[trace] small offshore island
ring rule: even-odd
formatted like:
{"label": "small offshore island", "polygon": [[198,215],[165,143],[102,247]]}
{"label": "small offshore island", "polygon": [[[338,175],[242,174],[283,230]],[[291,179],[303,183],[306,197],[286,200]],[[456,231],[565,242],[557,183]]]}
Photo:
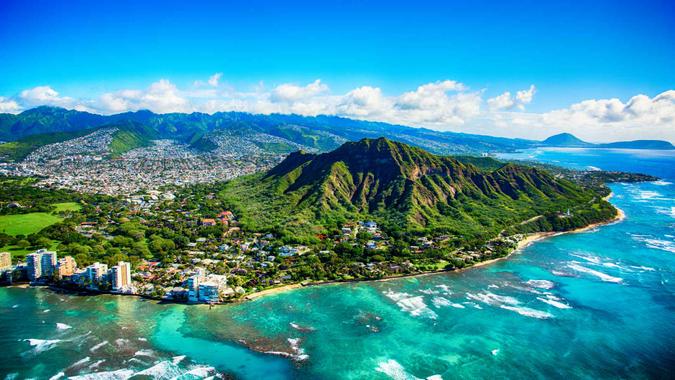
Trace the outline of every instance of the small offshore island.
{"label": "small offshore island", "polygon": [[[163,188],[126,197],[83,193],[36,184],[36,179],[21,177],[0,177],[0,252],[3,284],[27,283],[80,292],[129,294],[174,302],[207,303],[236,302],[299,286],[346,281],[375,280],[461,269],[503,258],[536,238],[610,222],[622,216],[606,199],[611,193],[604,183],[654,181],[656,177],[619,172],[579,171],[529,163],[507,163],[488,157],[464,156],[438,156],[408,145],[381,138],[346,143],[332,152],[320,154],[293,153],[269,171],[236,178],[227,182]],[[23,219],[47,221],[37,229],[19,228]]]}

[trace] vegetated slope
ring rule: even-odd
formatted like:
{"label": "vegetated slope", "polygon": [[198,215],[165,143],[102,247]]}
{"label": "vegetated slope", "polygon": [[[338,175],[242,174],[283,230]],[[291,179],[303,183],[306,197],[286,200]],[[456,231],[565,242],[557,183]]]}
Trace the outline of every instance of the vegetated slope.
{"label": "vegetated slope", "polygon": [[555,135],[549,137],[542,142],[542,145],[560,147],[589,147],[593,145],[593,144],[584,141],[569,133],[563,133]]}
{"label": "vegetated slope", "polygon": [[7,114],[0,114],[0,140],[9,141],[15,141],[31,135],[45,134],[50,133],[79,131],[89,129],[103,125],[110,122],[107,116],[98,115],[89,113],[55,107],[42,106],[27,110],[17,115]]}
{"label": "vegetated slope", "polygon": [[637,140],[633,141],[626,141],[610,143],[602,144],[598,144],[597,147],[605,148],[624,149],[640,149],[663,150],[670,150],[675,148],[670,142],[659,140]]}
{"label": "vegetated slope", "polygon": [[109,129],[115,129],[109,147],[111,157],[116,157],[132,149],[150,145],[152,140],[158,138],[158,134],[153,128],[136,123],[128,122],[105,125],[95,128],[83,130],[66,132],[61,132],[31,135],[20,140],[0,144],[0,161],[14,162],[22,160],[32,152],[41,147],[53,144],[59,143],[86,136],[100,130]]}
{"label": "vegetated slope", "polygon": [[110,155],[114,158],[119,156],[133,149],[151,145],[151,140],[158,138],[157,132],[152,128],[136,123],[127,123],[120,126],[116,126],[117,130],[112,136],[112,140],[110,143]]}
{"label": "vegetated slope", "polygon": [[[337,228],[344,222],[367,218],[376,219],[391,233],[434,234],[450,234],[457,244],[485,240],[495,236],[505,229],[538,215],[546,215],[554,224],[548,229],[564,229],[611,217],[616,211],[594,192],[535,168],[508,164],[493,170],[462,163],[454,158],[434,155],[421,149],[383,138],[346,143],[332,152],[321,154],[294,153],[267,173],[240,178],[225,184],[219,196],[237,210],[245,227],[254,230],[269,230],[303,239],[311,239],[313,234]],[[569,208],[575,211],[574,218],[558,218],[557,214]]]}
{"label": "vegetated slope", "polygon": [[0,161],[6,161],[15,162],[23,159],[35,150],[43,146],[55,143],[62,142],[76,138],[81,137],[93,132],[95,130],[89,129],[82,130],[67,132],[43,133],[45,134],[31,135],[19,140],[0,144]]}
{"label": "vegetated slope", "polygon": [[584,141],[569,133],[562,133],[550,137],[544,140],[540,145],[555,147],[570,147],[593,148],[631,149],[671,150],[675,148],[670,142],[661,140],[646,140],[624,141],[609,143],[605,143],[595,144]]}

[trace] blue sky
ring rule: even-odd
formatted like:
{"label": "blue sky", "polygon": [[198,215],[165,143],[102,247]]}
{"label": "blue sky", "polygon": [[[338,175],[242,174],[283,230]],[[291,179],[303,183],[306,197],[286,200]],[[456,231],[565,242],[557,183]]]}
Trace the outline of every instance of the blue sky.
{"label": "blue sky", "polygon": [[374,2],[354,1],[315,2],[247,1],[202,2],[198,1],[18,1],[0,0],[0,97],[19,100],[22,91],[43,85],[73,99],[94,98],[102,94],[127,89],[144,89],[163,78],[182,91],[216,73],[221,73],[220,83],[250,92],[262,83],[270,88],[286,83],[304,86],[318,79],[330,88],[330,94],[345,94],[364,85],[380,89],[386,95],[397,96],[424,84],[447,80],[459,81],[468,89],[481,92],[483,101],[509,91],[513,94],[535,84],[537,94],[527,105],[527,111],[540,113],[563,108],[586,99],[619,99],[623,102],[640,93],[652,98],[675,87],[675,1],[591,1],[585,2],[521,1]]}

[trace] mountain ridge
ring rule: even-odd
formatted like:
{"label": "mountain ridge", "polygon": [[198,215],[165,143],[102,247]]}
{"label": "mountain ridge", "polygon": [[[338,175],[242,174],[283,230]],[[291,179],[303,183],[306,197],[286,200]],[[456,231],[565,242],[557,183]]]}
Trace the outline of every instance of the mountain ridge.
{"label": "mountain ridge", "polygon": [[[219,112],[212,115],[197,112],[188,114],[177,113],[159,114],[144,110],[106,116],[55,107],[41,106],[16,114],[0,114],[0,140],[15,141],[38,134],[71,132],[101,128],[108,124],[129,123],[138,123],[153,129],[158,138],[174,139],[206,153],[218,148],[217,141],[223,133],[227,135],[232,133],[248,135],[262,133],[287,142],[270,145],[261,145],[263,149],[270,149],[274,152],[287,153],[294,151],[297,144],[319,151],[329,151],[338,147],[344,142],[383,136],[412,145],[418,146],[436,154],[476,153],[485,152],[506,152],[542,146],[567,146],[563,143],[551,144],[553,136],[542,142],[532,140],[507,138],[451,132],[441,132],[423,128],[416,128],[378,122],[356,120],[334,116],[321,115],[313,117],[280,114],[258,115],[239,112]],[[625,142],[588,146],[593,147],[640,147],[660,149],[673,149],[672,144],[664,141]],[[590,144],[568,135],[584,144]]]}

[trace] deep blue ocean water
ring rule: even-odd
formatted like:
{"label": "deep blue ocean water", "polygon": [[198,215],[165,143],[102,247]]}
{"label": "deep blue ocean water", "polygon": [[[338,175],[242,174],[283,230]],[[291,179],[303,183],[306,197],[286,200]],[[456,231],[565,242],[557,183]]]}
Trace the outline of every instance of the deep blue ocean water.
{"label": "deep blue ocean water", "polygon": [[540,241],[500,262],[459,272],[388,281],[311,287],[271,296],[247,303],[213,308],[198,306],[164,305],[131,297],[79,297],[38,289],[0,288],[0,344],[5,350],[0,365],[0,378],[62,378],[68,376],[99,379],[116,378],[204,378],[216,370],[247,379],[280,379],[293,378],[334,379],[571,378],[672,378],[675,361],[675,153],[659,151],[548,149],[523,152],[508,158],[533,159],[571,167],[644,172],[662,177],[656,183],[614,184],[612,202],[628,215],[624,221],[581,233],[567,234]]}

